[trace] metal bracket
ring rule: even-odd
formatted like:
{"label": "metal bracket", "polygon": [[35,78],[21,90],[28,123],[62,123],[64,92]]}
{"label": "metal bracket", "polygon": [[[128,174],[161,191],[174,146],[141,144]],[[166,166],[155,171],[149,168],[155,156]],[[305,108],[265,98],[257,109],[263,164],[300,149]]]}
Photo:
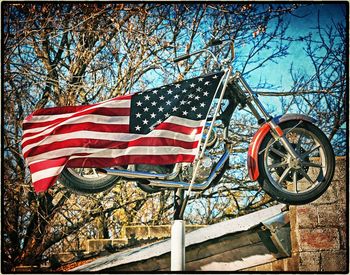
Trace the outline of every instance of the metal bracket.
{"label": "metal bracket", "polygon": [[291,254],[290,226],[289,216],[289,212],[283,212],[278,215],[268,220],[261,223],[262,224],[258,233],[260,238],[264,244],[269,250],[277,259],[280,258],[289,257]]}

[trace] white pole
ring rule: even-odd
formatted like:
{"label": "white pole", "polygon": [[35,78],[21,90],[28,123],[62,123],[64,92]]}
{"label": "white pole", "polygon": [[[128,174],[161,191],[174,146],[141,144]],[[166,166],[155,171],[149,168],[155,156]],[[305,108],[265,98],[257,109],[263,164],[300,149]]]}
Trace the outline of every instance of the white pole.
{"label": "white pole", "polygon": [[184,271],[185,269],[185,221],[183,220],[174,220],[172,225],[171,232],[171,271]]}

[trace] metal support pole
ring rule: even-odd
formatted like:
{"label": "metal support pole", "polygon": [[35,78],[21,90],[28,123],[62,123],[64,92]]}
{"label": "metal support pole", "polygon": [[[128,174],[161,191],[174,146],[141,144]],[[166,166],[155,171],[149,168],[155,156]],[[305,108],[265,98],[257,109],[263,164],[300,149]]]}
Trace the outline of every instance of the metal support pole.
{"label": "metal support pole", "polygon": [[183,189],[177,189],[174,200],[174,207],[175,211],[174,215],[174,219],[171,230],[171,271],[185,271],[185,222],[180,214],[181,207],[183,203],[184,191]]}
{"label": "metal support pole", "polygon": [[183,220],[174,220],[172,225],[171,234],[171,271],[184,271],[185,269],[185,221]]}

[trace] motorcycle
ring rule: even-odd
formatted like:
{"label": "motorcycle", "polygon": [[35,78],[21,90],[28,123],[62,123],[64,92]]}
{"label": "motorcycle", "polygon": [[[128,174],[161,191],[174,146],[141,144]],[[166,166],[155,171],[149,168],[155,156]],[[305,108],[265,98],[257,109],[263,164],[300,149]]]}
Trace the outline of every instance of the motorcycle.
{"label": "motorcycle", "polygon": [[[63,185],[72,190],[81,193],[95,193],[109,189],[122,180],[134,180],[142,190],[149,193],[157,192],[164,188],[177,190],[202,191],[217,184],[229,168],[230,154],[232,146],[229,136],[229,127],[232,116],[237,107],[244,108],[248,107],[256,119],[260,127],[253,137],[248,149],[247,167],[250,179],[259,183],[263,189],[274,199],[280,202],[296,205],[308,203],[318,198],[326,191],[332,180],[335,167],[335,159],[333,149],[326,135],[316,126],[314,118],[301,114],[287,114],[280,116],[272,117],[263,106],[257,95],[250,87],[239,71],[232,74],[232,69],[228,59],[220,62],[210,49],[214,46],[225,44],[229,44],[234,55],[233,41],[227,41],[211,40],[206,47],[195,52],[177,57],[173,61],[178,62],[206,52],[211,55],[224,75],[215,97],[212,102],[211,116],[207,117],[199,152],[193,163],[177,163],[170,165],[159,165],[131,164],[122,167],[100,168],[64,168],[59,180]],[[218,161],[210,151],[221,146],[225,149]]]}

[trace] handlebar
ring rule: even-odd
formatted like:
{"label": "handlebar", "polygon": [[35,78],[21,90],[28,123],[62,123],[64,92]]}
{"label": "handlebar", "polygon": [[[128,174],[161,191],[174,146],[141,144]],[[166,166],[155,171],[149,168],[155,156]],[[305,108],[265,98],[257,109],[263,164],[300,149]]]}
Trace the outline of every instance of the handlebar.
{"label": "handlebar", "polygon": [[[224,41],[216,39],[213,39],[209,41],[209,42],[206,46],[206,47],[202,49],[192,53],[181,55],[177,57],[172,60],[174,63],[181,62],[179,61],[185,60],[189,58],[194,55],[200,54],[204,52],[207,52],[211,54],[216,62],[219,63],[215,55],[209,50],[207,49],[210,47],[219,45],[223,44],[234,43],[230,40],[228,40]],[[233,49],[232,47],[232,51],[233,53]]]}

